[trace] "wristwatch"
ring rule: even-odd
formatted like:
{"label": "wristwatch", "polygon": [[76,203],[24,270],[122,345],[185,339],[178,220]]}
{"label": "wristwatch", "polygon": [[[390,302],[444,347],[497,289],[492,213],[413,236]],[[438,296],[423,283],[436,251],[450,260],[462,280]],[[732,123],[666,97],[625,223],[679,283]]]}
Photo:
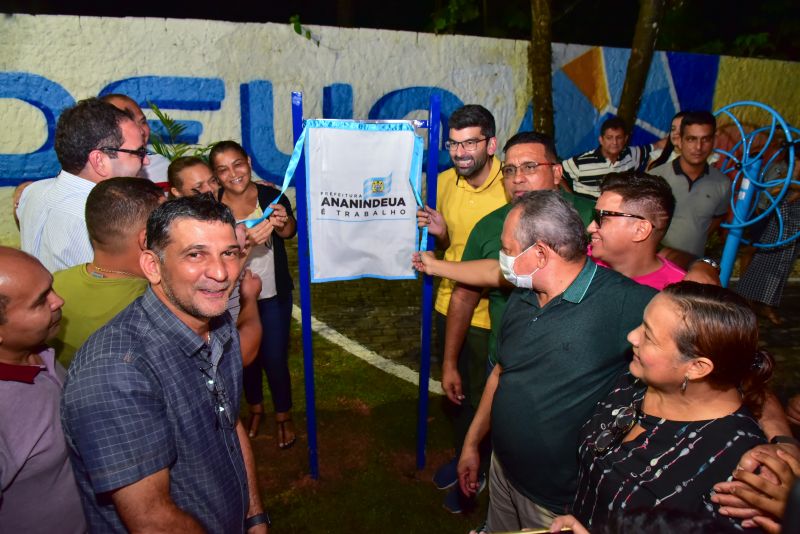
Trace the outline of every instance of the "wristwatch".
{"label": "wristwatch", "polygon": [[719,263],[720,262],[718,262],[712,258],[708,257],[703,257],[696,261],[699,261],[705,263],[709,265],[713,268],[719,273],[721,271],[721,267]]}
{"label": "wristwatch", "polygon": [[267,510],[260,513],[247,518],[244,523],[245,531],[249,530],[249,529],[258,525],[265,524],[268,526],[271,526],[271,521]]}

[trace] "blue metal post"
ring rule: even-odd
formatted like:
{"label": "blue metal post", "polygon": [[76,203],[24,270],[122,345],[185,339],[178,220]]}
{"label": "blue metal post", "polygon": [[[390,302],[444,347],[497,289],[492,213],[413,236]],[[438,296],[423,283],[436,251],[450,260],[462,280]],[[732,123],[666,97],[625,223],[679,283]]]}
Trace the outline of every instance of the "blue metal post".
{"label": "blue metal post", "polygon": [[[297,167],[295,175],[298,246],[298,266],[299,274],[302,339],[304,364],[304,375],[306,399],[307,428],[310,472],[312,478],[316,480],[319,476],[314,370],[313,344],[311,322],[310,256],[309,251],[305,158],[302,156]],[[296,143],[303,130],[303,96],[301,92],[292,92],[291,100],[292,104],[292,121],[294,142]]]}
{"label": "blue metal post", "polygon": [[[752,159],[741,169],[744,174],[734,207],[734,222],[747,221],[753,201],[757,198],[758,189],[752,182],[751,178],[757,179],[761,165],[761,159]],[[728,287],[744,229],[741,225],[730,229],[724,246],[720,266],[720,280],[723,287]]]}
{"label": "blue metal post", "polygon": [[[431,326],[432,320],[433,288],[433,277],[424,274],[423,282],[421,341],[421,355],[419,379],[419,391],[417,437],[417,470],[425,468],[426,458],[426,449],[430,369]],[[430,103],[426,178],[427,198],[427,205],[436,208],[436,201],[440,128],[441,96],[437,93],[431,93]],[[434,236],[428,235],[428,250],[433,250],[435,246]]]}

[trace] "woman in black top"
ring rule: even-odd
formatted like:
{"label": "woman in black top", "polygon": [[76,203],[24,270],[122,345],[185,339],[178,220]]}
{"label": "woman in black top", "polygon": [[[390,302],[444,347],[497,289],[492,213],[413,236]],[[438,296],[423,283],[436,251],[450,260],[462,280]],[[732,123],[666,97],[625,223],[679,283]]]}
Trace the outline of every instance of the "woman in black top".
{"label": "woman in black top", "polygon": [[766,380],[771,376],[773,362],[768,354],[758,351],[757,320],[747,303],[735,293],[719,287],[688,282],[670,285],[654,298],[645,310],[643,324],[629,334],[634,356],[629,368],[609,396],[598,404],[595,414],[584,426],[579,451],[581,465],[573,513],[589,530],[600,527],[621,511],[660,507],[726,521],[710,498],[713,484],[729,479],[743,453],[766,440],[756,420],[764,401]]}
{"label": "woman in black top", "polygon": [[267,219],[246,231],[250,250],[246,266],[262,280],[262,289],[258,299],[258,308],[263,331],[257,359],[244,369],[244,392],[251,414],[247,427],[250,437],[256,437],[263,412],[262,370],[266,373],[276,418],[279,449],[291,448],[295,441],[295,434],[291,419],[291,385],[288,364],[288,356],[293,284],[289,269],[284,240],[294,237],[297,229],[290,202],[273,187],[252,181],[251,160],[242,147],[234,141],[223,141],[216,144],[209,153],[209,161],[222,186],[220,200],[230,208],[237,221],[257,219],[272,210]]}

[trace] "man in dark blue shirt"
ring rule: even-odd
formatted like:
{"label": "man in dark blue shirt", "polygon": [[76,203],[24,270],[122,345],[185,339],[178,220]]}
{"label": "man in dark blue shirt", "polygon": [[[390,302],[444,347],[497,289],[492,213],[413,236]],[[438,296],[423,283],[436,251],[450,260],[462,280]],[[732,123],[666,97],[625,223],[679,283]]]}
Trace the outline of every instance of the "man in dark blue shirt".
{"label": "man in dark blue shirt", "polygon": [[224,205],[200,196],[169,201],[155,210],[147,222],[147,245],[139,264],[151,284],[146,293],[95,334],[80,348],[67,376],[62,407],[62,418],[73,465],[92,532],[154,531],[187,532],[266,532],[268,517],[264,513],[256,482],[253,458],[246,432],[237,418],[242,380],[242,365],[238,334],[225,306],[240,271],[240,248],[236,239],[232,214]]}

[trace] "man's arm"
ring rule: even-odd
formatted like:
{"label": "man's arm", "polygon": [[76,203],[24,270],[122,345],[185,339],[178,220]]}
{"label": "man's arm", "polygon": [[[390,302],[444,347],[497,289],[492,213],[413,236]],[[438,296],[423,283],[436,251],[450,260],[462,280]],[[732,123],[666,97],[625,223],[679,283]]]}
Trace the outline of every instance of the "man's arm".
{"label": "man's arm", "polygon": [[257,298],[261,291],[262,283],[259,276],[246,269],[241,281],[239,290],[240,308],[237,324],[237,329],[239,333],[242,358],[245,367],[251,364],[257,357],[262,335],[262,327],[258,310]]}
{"label": "man's arm", "polygon": [[473,313],[480,300],[482,292],[480,288],[456,284],[452,292],[446,318],[445,343],[444,348],[442,370],[442,386],[449,400],[460,406],[464,397],[461,379],[458,369],[458,361],[471,321]]}
{"label": "man's arm", "polygon": [[432,252],[420,252],[413,255],[412,262],[416,269],[426,274],[450,279],[456,282],[474,286],[491,288],[502,287],[513,287],[505,279],[501,272],[498,259],[484,259],[456,262],[437,259]]}
{"label": "man's arm", "polygon": [[690,264],[690,266],[683,280],[696,282],[706,284],[720,286],[721,282],[719,276],[719,272],[712,266],[705,262],[696,260]]}
{"label": "man's arm", "polygon": [[127,529],[132,533],[166,533],[179,532],[187,534],[206,532],[201,524],[193,517],[179,508],[172,500],[169,491],[169,469],[165,468],[132,484],[111,492],[111,498],[117,512]]}
{"label": "man's arm", "polygon": [[496,364],[487,380],[481,400],[465,438],[460,459],[458,463],[458,475],[461,489],[464,494],[468,496],[476,493],[478,488],[478,473],[480,461],[480,456],[478,448],[480,443],[490,430],[491,420],[491,410],[493,399],[499,383],[499,377],[502,371],[501,364]]}
{"label": "man's arm", "polygon": [[[249,501],[249,506],[247,514],[247,518],[263,513],[264,509],[258,487],[257,478],[257,474],[254,457],[249,439],[241,421],[237,422],[236,430],[239,440],[245,466],[247,477]],[[264,534],[268,532],[268,524],[262,523],[247,530],[248,534],[253,534],[260,533]]]}
{"label": "man's arm", "polygon": [[690,266],[697,258],[695,255],[681,250],[668,247],[663,247],[657,254],[671,261],[683,269],[688,271]]}

